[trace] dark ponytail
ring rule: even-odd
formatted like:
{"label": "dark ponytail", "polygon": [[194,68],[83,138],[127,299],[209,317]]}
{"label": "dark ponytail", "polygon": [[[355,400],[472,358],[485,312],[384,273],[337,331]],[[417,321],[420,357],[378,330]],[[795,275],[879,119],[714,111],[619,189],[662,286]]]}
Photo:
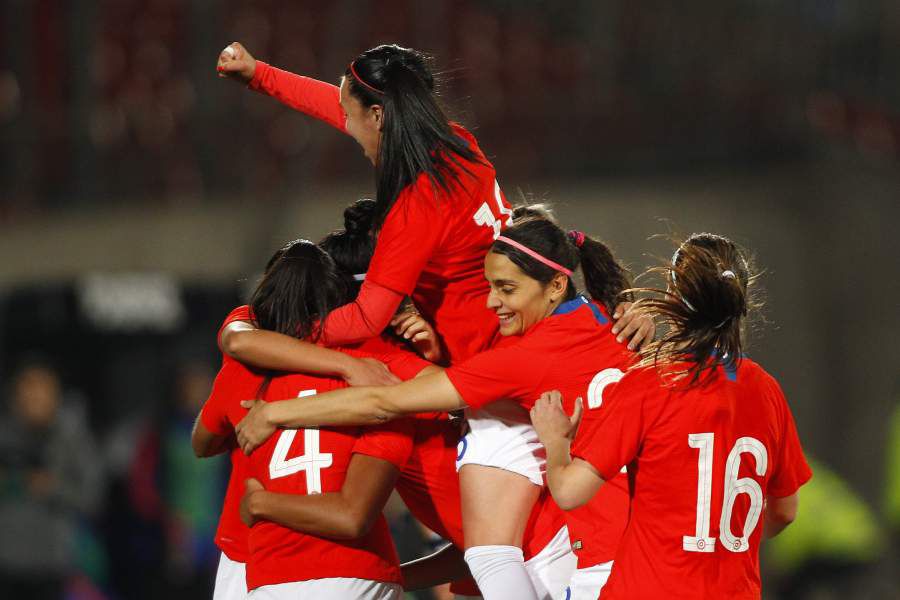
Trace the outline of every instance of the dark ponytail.
{"label": "dark ponytail", "polygon": [[[604,306],[609,314],[613,313],[617,303],[626,298],[621,294],[630,284],[627,272],[618,262],[605,244],[580,232],[567,232],[558,226],[546,206],[518,207],[514,212],[514,219],[525,218],[503,231],[502,236],[514,240],[550,260],[574,272],[581,265],[587,291],[594,300]],[[559,271],[539,261],[517,248],[498,239],[491,248],[491,252],[505,256],[530,277],[546,286]],[[568,282],[565,300],[572,300],[577,292],[571,277]]]}
{"label": "dark ponytail", "polygon": [[255,321],[260,328],[277,332],[303,339],[317,340],[321,334],[321,323],[333,309],[350,300],[344,280],[337,275],[334,262],[321,248],[307,240],[295,240],[276,252],[268,264],[265,273],[253,293],[250,304]]}
{"label": "dark ponytail", "polygon": [[376,225],[381,225],[402,190],[414,182],[422,172],[430,179],[437,195],[438,188],[448,192],[461,171],[469,173],[463,162],[483,162],[478,154],[461,138],[455,135],[446,116],[436,101],[434,78],[422,53],[395,45],[381,45],[359,55],[344,72],[350,93],[366,107],[380,104],[383,108],[381,139],[376,162],[377,212]]}
{"label": "dark ponytail", "polygon": [[639,299],[635,306],[640,310],[657,318],[669,330],[666,335],[642,351],[643,362],[651,362],[658,366],[687,359],[692,365],[686,369],[677,371],[666,370],[665,376],[688,376],[688,385],[698,384],[704,371],[713,369],[720,363],[729,369],[736,369],[743,354],[742,321],[750,309],[756,306],[750,292],[754,279],[747,261],[736,245],[727,238],[709,233],[694,234],[681,244],[673,256],[671,265],[649,270],[665,277],[668,290],[641,288],[632,291],[650,293],[651,297]]}
{"label": "dark ponytail", "polygon": [[374,221],[377,209],[375,201],[370,199],[360,199],[344,210],[344,228],[330,233],[319,242],[319,246],[333,258],[339,274],[344,280],[353,297],[357,296],[363,280],[354,277],[363,276],[367,271],[374,252],[376,240]]}

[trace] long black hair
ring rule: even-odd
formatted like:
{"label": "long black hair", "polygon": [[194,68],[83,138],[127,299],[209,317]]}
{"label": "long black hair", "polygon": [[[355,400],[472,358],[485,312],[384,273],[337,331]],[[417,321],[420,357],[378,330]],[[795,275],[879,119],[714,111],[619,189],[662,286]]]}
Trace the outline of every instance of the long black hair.
{"label": "long black hair", "polygon": [[365,275],[374,252],[376,241],[374,223],[377,211],[376,201],[369,199],[359,199],[344,210],[344,228],[330,233],[319,242],[319,246],[334,260],[338,273],[344,280],[352,296],[357,296],[363,280],[357,278]]}
{"label": "long black hair", "polygon": [[[613,313],[617,302],[631,298],[622,292],[631,285],[627,271],[615,258],[610,250],[603,242],[579,232],[567,232],[558,225],[549,210],[541,204],[516,208],[513,214],[514,225],[504,230],[502,235],[523,245],[552,261],[574,272],[580,266],[583,274],[586,288],[591,297],[606,308],[609,314]],[[537,260],[517,248],[497,239],[489,250],[494,253],[504,255],[526,274],[543,285],[549,284],[559,271]],[[572,300],[577,293],[575,285],[570,276],[568,283],[565,300]]]}
{"label": "long black hair", "polygon": [[263,276],[252,295],[250,305],[255,321],[260,328],[277,332],[301,339],[318,340],[321,334],[321,324],[330,311],[350,300],[348,287],[344,278],[338,275],[333,259],[315,244],[307,240],[294,240],[277,251],[269,261]]}
{"label": "long black hair", "polygon": [[641,352],[643,362],[661,366],[687,359],[691,365],[683,370],[665,369],[664,376],[679,378],[687,376],[688,385],[698,384],[704,371],[711,371],[720,363],[731,369],[737,368],[743,353],[742,324],[749,311],[759,305],[754,297],[753,284],[756,278],[745,255],[734,242],[722,236],[709,233],[700,233],[692,235],[679,245],[669,265],[648,270],[665,278],[667,289],[639,288],[634,292],[650,293],[649,297],[639,299],[635,305],[638,310],[655,316],[669,331],[662,338],[652,343]]}
{"label": "long black hair", "polygon": [[380,105],[383,109],[381,136],[376,162],[376,178],[377,226],[382,223],[402,190],[414,182],[420,174],[425,174],[434,186],[436,199],[438,188],[448,192],[461,171],[470,172],[462,162],[483,162],[478,153],[453,132],[447,117],[437,102],[435,91],[435,78],[428,66],[428,58],[419,51],[392,44],[378,46],[362,53],[351,62],[344,74],[350,93],[365,107]]}

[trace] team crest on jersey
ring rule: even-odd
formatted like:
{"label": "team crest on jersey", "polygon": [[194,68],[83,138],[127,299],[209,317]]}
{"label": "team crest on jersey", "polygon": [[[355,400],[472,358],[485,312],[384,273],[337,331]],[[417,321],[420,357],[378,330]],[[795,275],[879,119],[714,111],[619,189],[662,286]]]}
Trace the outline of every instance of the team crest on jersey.
{"label": "team crest on jersey", "polygon": [[577,540],[572,543],[571,547],[573,551],[581,550],[583,548],[583,544],[581,540]]}

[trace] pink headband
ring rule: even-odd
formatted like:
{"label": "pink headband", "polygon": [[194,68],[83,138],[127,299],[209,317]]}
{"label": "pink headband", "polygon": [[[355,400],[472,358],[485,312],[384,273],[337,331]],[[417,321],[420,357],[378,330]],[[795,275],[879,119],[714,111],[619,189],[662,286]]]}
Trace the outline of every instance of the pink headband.
{"label": "pink headband", "polygon": [[360,77],[355,68],[355,61],[352,61],[349,66],[349,69],[351,73],[358,82],[372,91],[380,95],[384,95],[383,91],[369,84]]}
{"label": "pink headband", "polygon": [[570,277],[572,276],[572,271],[553,261],[543,256],[531,249],[514,240],[508,238],[504,236],[498,236],[495,241],[501,241],[516,248],[538,261]]}

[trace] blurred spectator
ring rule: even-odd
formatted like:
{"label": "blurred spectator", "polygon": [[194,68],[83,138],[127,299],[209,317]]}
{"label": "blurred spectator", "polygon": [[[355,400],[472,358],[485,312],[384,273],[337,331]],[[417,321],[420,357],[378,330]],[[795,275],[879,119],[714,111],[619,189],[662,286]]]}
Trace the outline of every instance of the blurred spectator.
{"label": "blurred spectator", "polygon": [[777,591],[778,597],[801,600],[806,598],[824,600],[851,597],[863,588],[864,581],[871,578],[868,570],[877,560],[884,548],[885,538],[874,513],[856,491],[834,471],[821,462],[808,458],[815,476],[800,494],[801,510],[793,524],[776,538],[767,541],[764,547],[770,564],[779,576],[772,589]]}
{"label": "blurred spectator", "polygon": [[96,510],[102,491],[102,471],[95,444],[84,417],[83,407],[64,396],[57,372],[49,365],[34,361],[26,364],[15,373],[7,407],[8,413],[0,422],[0,532],[0,588],[6,598],[61,599],[67,576],[72,572],[76,558],[75,538],[80,518]]}
{"label": "blurred spectator", "polygon": [[226,463],[219,457],[201,461],[194,457],[190,442],[193,421],[209,394],[214,373],[203,361],[187,360],[176,369],[170,399],[159,403],[156,416],[149,417],[134,435],[133,452],[126,476],[114,489],[120,500],[111,504],[108,526],[114,588],[125,597],[154,599],[183,597],[198,598],[210,597],[219,553],[214,544],[214,534],[223,499],[226,480]]}

